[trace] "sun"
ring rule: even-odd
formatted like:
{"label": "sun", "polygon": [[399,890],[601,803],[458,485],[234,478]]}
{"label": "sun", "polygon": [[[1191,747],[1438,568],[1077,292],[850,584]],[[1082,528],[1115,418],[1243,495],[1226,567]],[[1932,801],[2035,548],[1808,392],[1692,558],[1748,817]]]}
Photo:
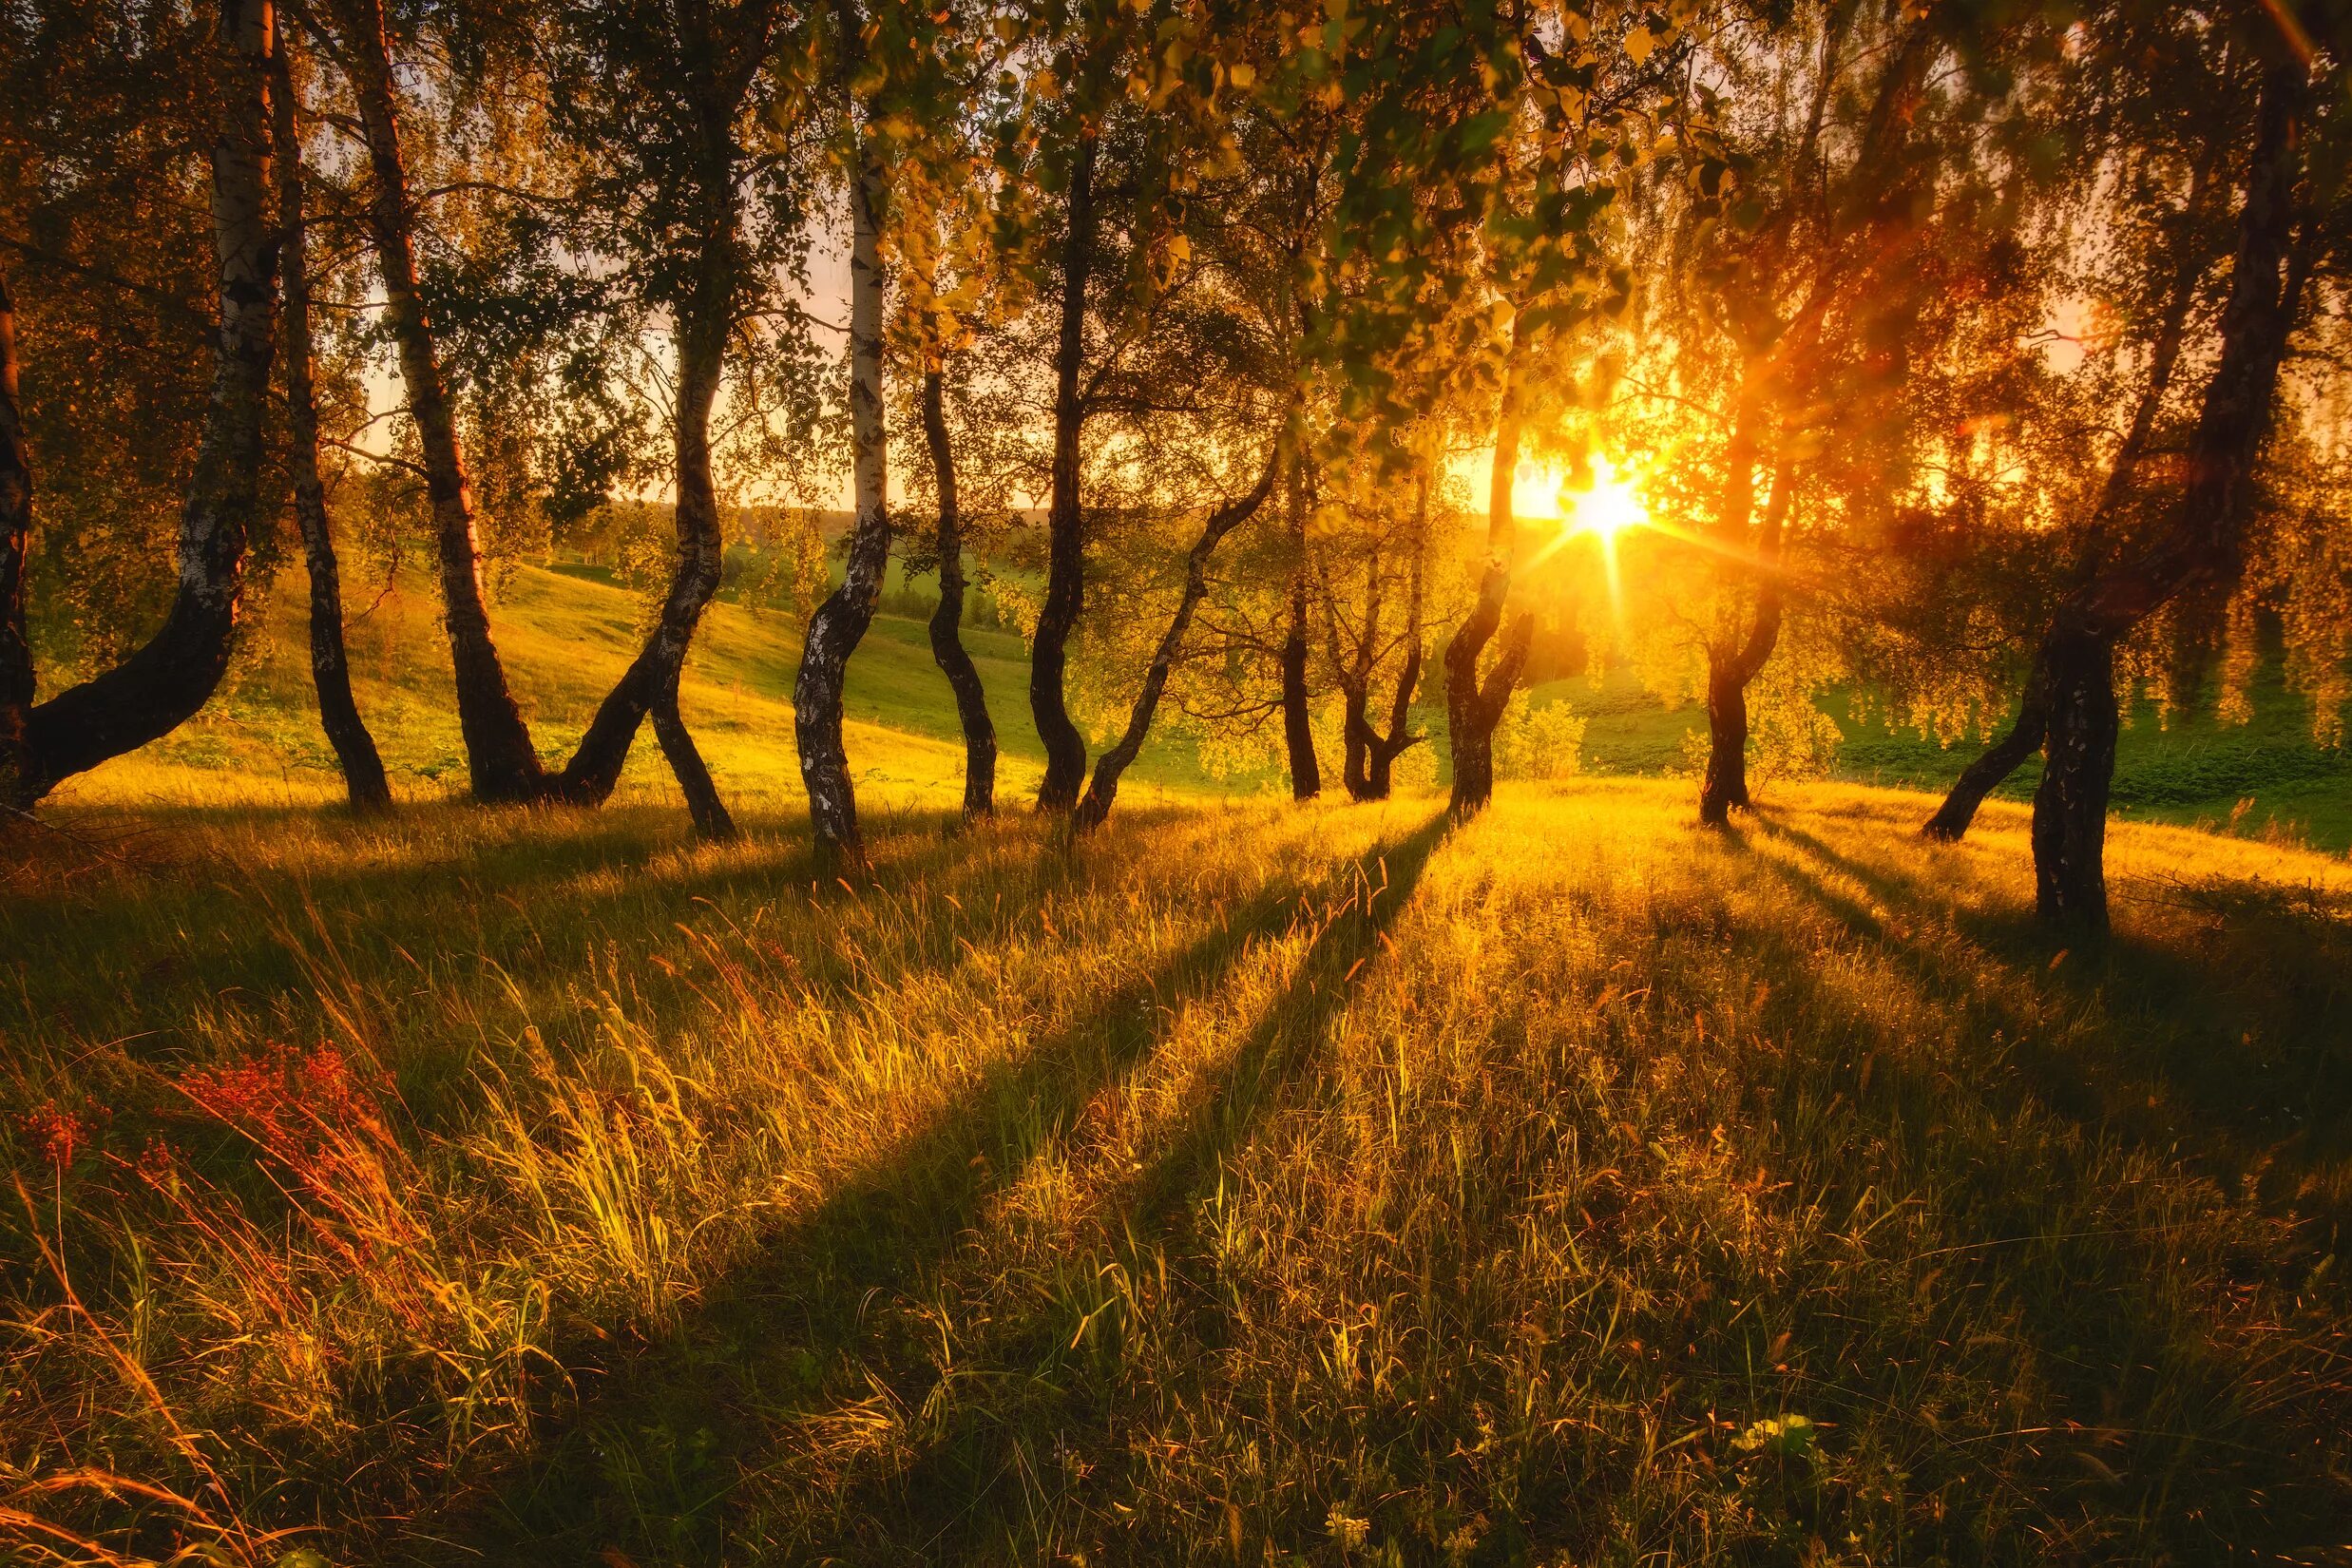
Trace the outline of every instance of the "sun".
{"label": "sun", "polygon": [[1574,491],[1563,490],[1560,495],[1562,516],[1570,531],[1594,535],[1606,546],[1612,546],[1621,531],[1647,522],[1647,513],[1633,483],[1603,456],[1592,461],[1592,481],[1587,487]]}

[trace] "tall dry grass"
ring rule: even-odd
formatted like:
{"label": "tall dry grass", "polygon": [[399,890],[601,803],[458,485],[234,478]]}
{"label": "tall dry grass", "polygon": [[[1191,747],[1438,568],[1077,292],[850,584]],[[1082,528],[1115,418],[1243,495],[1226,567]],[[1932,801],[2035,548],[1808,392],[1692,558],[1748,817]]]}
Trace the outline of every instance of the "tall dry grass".
{"label": "tall dry grass", "polygon": [[1516,794],[1452,832],[1430,801],[1299,810],[1254,803],[1140,812],[1075,849],[1028,819],[952,837],[928,816],[886,825],[870,884],[815,886],[794,824],[772,819],[737,847],[694,848],[655,810],[576,815],[423,807],[368,827],[279,808],[85,813],[19,859],[0,928],[11,956],[0,1154],[10,1164],[0,1520],[27,1558],[400,1560],[1618,1562],[2195,1561],[2240,1550],[2324,1561],[2348,1514],[2344,1307],[2347,868],[2327,858],[2166,829],[2118,831],[2118,936],[2103,950],[2056,954],[2035,933],[2017,815],[1948,851],[1910,837],[1917,801],[1856,789],[1795,790],[1731,837],[1700,832],[1673,787],[1616,782]]}

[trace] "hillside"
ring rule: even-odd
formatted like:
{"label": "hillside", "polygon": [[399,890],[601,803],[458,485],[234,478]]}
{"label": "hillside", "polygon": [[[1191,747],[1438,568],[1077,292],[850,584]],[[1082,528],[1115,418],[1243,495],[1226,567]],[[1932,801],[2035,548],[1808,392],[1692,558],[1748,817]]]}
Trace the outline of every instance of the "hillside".
{"label": "hillside", "polygon": [[[2253,723],[2223,728],[2203,711],[2166,724],[2143,708],[2122,736],[2114,797],[2119,818],[2197,825],[2337,851],[2352,849],[2352,755],[2311,745],[2307,704],[2284,690],[2273,666],[2256,683]],[[226,689],[198,718],[164,740],[66,788],[61,799],[202,800],[215,769],[277,778],[286,802],[332,797],[338,788],[311,701],[299,576],[288,575],[267,595],[258,634],[248,638]],[[681,690],[681,703],[724,791],[750,805],[798,802],[789,696],[800,651],[794,616],[724,602],[712,605]],[[560,759],[636,646],[636,601],[600,567],[522,565],[505,584],[498,609],[500,644],[544,750]],[[868,799],[884,808],[927,800],[960,777],[962,755],[954,711],[927,644],[927,584],[905,582],[894,562],[887,602],[851,668],[850,749]],[[433,588],[422,574],[402,573],[382,597],[356,601],[350,636],[357,696],[399,788],[426,797],[464,786],[464,772]],[[1704,727],[1697,707],[1669,708],[1619,669],[1597,684],[1581,677],[1544,682],[1532,696],[1539,707],[1560,701],[1586,717],[1584,769],[1608,775],[1659,776],[1683,767],[1684,736]],[[1967,744],[1948,750],[1852,716],[1849,693],[1827,692],[1820,702],[1845,734],[1835,775],[1853,781],[1941,790],[1975,753]],[[978,624],[965,629],[997,719],[1005,799],[1028,789],[1042,760],[1026,706],[1026,644],[1009,628]],[[1278,786],[1274,777],[1222,780],[1204,775],[1187,740],[1162,728],[1128,777],[1139,799]],[[623,794],[675,801],[675,792],[649,739],[631,757]],[[1425,704],[1415,721],[1443,755],[1443,709]],[[2029,798],[2038,763],[2030,761],[2003,792],[2008,799]]]}
{"label": "hillside", "polygon": [[2350,1221],[2352,871],[2339,859],[2152,826],[2116,829],[2117,937],[2103,952],[2053,952],[2032,930],[2022,812],[1998,802],[1965,846],[1931,850],[1909,832],[1925,797],[1839,786],[1790,787],[1735,834],[1699,832],[1680,785],[1613,779],[1503,793],[1488,814],[1451,832],[1428,798],[1372,808],[1208,802],[1129,812],[1074,851],[1026,815],[956,837],[921,811],[882,825],[872,884],[814,888],[799,823],[755,809],[743,844],[698,849],[657,801],[571,815],[420,804],[377,826],[280,806],[270,776],[237,809],[73,806],[15,862],[0,931],[15,968],[1,1004],[0,1153],[19,1186],[0,1224],[0,1480],[6,1506],[140,1558],[272,1563],[294,1539],[330,1562],[1969,1562],[2323,1560],[2352,1512],[2352,1312],[2336,1264]]}
{"label": "hillside", "polygon": [[[195,719],[157,743],[65,786],[57,801],[201,802],[216,795],[220,774],[277,781],[280,803],[335,798],[340,786],[311,697],[302,583],[291,572],[266,592],[221,692]],[[790,695],[801,650],[794,616],[722,602],[710,606],[680,687],[680,706],[724,793],[752,808],[800,801]],[[495,611],[500,652],[544,754],[559,763],[638,647],[637,599],[601,573],[521,564],[502,583]],[[421,800],[464,788],[466,774],[435,588],[422,572],[403,571],[381,590],[354,588],[348,637],[357,705],[371,724],[397,792]],[[960,779],[964,756],[954,708],[918,618],[879,615],[851,665],[848,688],[848,745],[865,800],[884,809],[914,802]],[[1010,631],[973,627],[965,633],[986,687],[1003,751],[999,789],[1010,795],[1030,788],[1042,758],[1026,708],[1026,645]],[[1162,788],[1197,789],[1204,783],[1185,747],[1153,747],[1129,776],[1146,801]],[[649,732],[633,751],[622,782],[623,798],[678,800]]]}

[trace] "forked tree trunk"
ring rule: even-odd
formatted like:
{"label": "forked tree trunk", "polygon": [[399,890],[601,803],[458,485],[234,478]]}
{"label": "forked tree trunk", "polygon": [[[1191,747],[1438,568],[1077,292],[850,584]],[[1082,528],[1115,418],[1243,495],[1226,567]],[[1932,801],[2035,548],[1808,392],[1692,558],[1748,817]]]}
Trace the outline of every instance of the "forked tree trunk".
{"label": "forked tree trunk", "polygon": [[944,373],[936,370],[926,373],[922,392],[922,418],[937,487],[938,513],[936,539],[940,577],[940,600],[927,624],[933,656],[953,693],[966,751],[963,813],[967,821],[991,815],[998,743],[979,674],[960,637],[966,584],[962,556],[963,545],[954,461],[944,409]]}
{"label": "forked tree trunk", "polygon": [[1292,553],[1288,628],[1279,661],[1286,752],[1294,800],[1309,800],[1321,793],[1321,775],[1312,732],[1307,677],[1309,649],[1307,586],[1308,553],[1307,535],[1308,496],[1303,450],[1291,457],[1287,500],[1287,523]]}
{"label": "forked tree trunk", "polygon": [[[731,235],[710,240],[715,252],[699,300],[679,331],[679,382],[674,424],[677,555],[659,618],[637,657],[599,707],[569,765],[547,784],[551,796],[575,804],[598,805],[610,796],[642,721],[664,702],[680,737],[685,728],[676,714],[676,698],[683,665],[698,622],[722,580],[724,543],[712,464],[710,423],[723,371],[723,356],[734,290]],[[683,748],[699,781],[677,774],[698,828],[710,813],[692,809],[696,790],[716,792],[689,738]],[[665,740],[664,754],[675,763],[681,750]]]}
{"label": "forked tree trunk", "polygon": [[[1743,640],[1733,648],[1711,644],[1707,705],[1710,733],[1710,755],[1702,784],[1700,813],[1701,822],[1717,827],[1728,825],[1730,811],[1751,809],[1746,764],[1750,726],[1746,691],[1775,650],[1783,621],[1783,590],[1779,575],[1787,516],[1792,500],[1790,472],[1784,463],[1775,471],[1773,487],[1756,545],[1757,584],[1753,618]],[[1737,508],[1737,532],[1745,533],[1745,504]]]}
{"label": "forked tree trunk", "polygon": [[474,795],[483,802],[529,800],[542,794],[543,773],[528,729],[508,686],[494,641],[481,578],[481,553],[473,505],[437,350],[418,289],[413,237],[414,217],[401,143],[381,0],[330,0],[343,36],[338,53],[350,75],[375,187],[367,214],[386,294],[385,319],[397,350],[411,416],[417,430],[432,519],[460,725]]}
{"label": "forked tree trunk", "polygon": [[[278,232],[268,212],[272,180],[269,91],[273,29],[268,0],[222,0],[214,49],[211,213],[219,283],[219,327],[206,418],[179,529],[177,591],[163,626],[123,663],[24,714],[22,740],[6,804],[27,809],[64,779],[164,735],[203,706],[225,671],[240,607],[246,543],[259,517],[263,432],[276,335]],[[10,605],[22,605],[23,544],[30,492],[16,400],[12,331],[0,447],[0,532],[10,540],[0,588]],[[17,698],[30,675],[29,659],[10,650],[0,654],[0,678]],[[22,608],[10,608],[0,648],[21,638]]]}
{"label": "forked tree trunk", "polygon": [[1527,656],[1533,634],[1532,617],[1523,614],[1514,619],[1483,684],[1479,678],[1480,657],[1500,629],[1512,578],[1517,531],[1512,494],[1522,430],[1517,321],[1499,412],[1490,480],[1490,511],[1487,557],[1474,605],[1446,646],[1447,713],[1453,769],[1450,813],[1458,818],[1477,813],[1491,797],[1493,783],[1492,739]]}
{"label": "forked tree trunk", "polygon": [[819,870],[833,876],[863,866],[864,852],[843,735],[843,699],[848,661],[870,623],[888,563],[891,527],[887,509],[887,436],[883,397],[883,279],[879,222],[885,181],[878,151],[860,130],[857,177],[851,183],[852,233],[849,348],[853,485],[856,511],[844,582],[811,618],[794,694],[797,748]]}
{"label": "forked tree trunk", "polygon": [[1418,489],[1408,577],[1405,658],[1392,694],[1386,730],[1370,735],[1367,760],[1367,799],[1386,799],[1391,794],[1394,760],[1425,736],[1410,729],[1411,711],[1425,659],[1425,580],[1427,539],[1427,484],[1425,476]]}
{"label": "forked tree trunk", "polygon": [[1093,182],[1097,154],[1095,132],[1080,130],[1071,171],[1061,271],[1050,495],[1047,519],[1048,566],[1046,591],[1032,641],[1029,693],[1033,719],[1047,757],[1036,802],[1040,811],[1060,812],[1073,808],[1086,774],[1086,746],[1067,709],[1064,688],[1068,641],[1083,610],[1083,535],[1080,501],[1080,446],[1084,418],[1080,386],[1086,295],[1096,220]]}
{"label": "forked tree trunk", "polygon": [[1073,816],[1074,824],[1081,832],[1099,827],[1110,813],[1122,774],[1139,754],[1190,623],[1206,590],[1206,565],[1222,539],[1256,512],[1272,490],[1285,443],[1277,442],[1256,485],[1248,494],[1212,512],[1187,556],[1185,580],[1176,607],[1153,655],[1122,735],[1098,760],[1092,779]]}
{"label": "forked tree trunk", "polygon": [[2035,796],[2032,835],[2036,878],[2037,912],[2046,923],[2094,930],[2106,928],[2108,918],[2103,863],[2104,832],[2119,728],[2119,714],[2113,690],[2113,643],[2093,632],[2056,632],[2046,645],[2048,707],[2044,770]]}
{"label": "forked tree trunk", "polygon": [[1333,654],[1343,698],[1344,781],[1351,799],[1361,802],[1386,799],[1392,792],[1394,759],[1425,737],[1409,730],[1410,710],[1425,656],[1423,641],[1423,571],[1418,544],[1410,570],[1410,589],[1405,638],[1405,657],[1391,696],[1385,732],[1369,722],[1370,690],[1377,665],[1384,652],[1378,641],[1383,604],[1376,562],[1367,570],[1367,604],[1364,636],[1353,660],[1340,662],[1334,632]]}
{"label": "forked tree trunk", "polygon": [[[2185,240],[2164,316],[2151,343],[2149,373],[2131,422],[2113,458],[2079,553],[2078,571],[2089,576],[2099,568],[2109,529],[2132,491],[2137,467],[2151,438],[2183,348],[2187,321],[2205,274],[2204,257],[2199,246]],[[1965,835],[1985,798],[2042,746],[2047,723],[2046,648],[2038,645],[2021,696],[2018,715],[2009,730],[1967,766],[1922,832],[1929,839],[1954,843]],[[2224,138],[2215,135],[2195,167],[2183,213],[2193,219],[2202,213]]]}
{"label": "forked tree trunk", "polygon": [[2302,62],[2284,52],[2265,69],[2228,297],[2220,320],[2220,348],[2188,452],[2189,478],[2172,525],[2148,554],[2129,568],[2101,573],[2061,606],[2044,650],[2047,706],[2043,777],[2036,793],[2033,824],[2038,914],[2049,925],[2096,932],[2109,925],[2102,850],[2118,721],[2113,687],[2113,654],[2118,641],[2193,583],[2226,584],[2238,573],[2243,534],[2254,499],[2256,457],[2270,422],[2279,373],[2318,244],[2310,225],[2295,235],[2294,194],[2309,75]]}
{"label": "forked tree trunk", "polygon": [[19,372],[16,349],[14,299],[7,277],[0,274],[0,803],[16,805],[26,770],[27,728],[38,683],[29,642],[26,570],[30,518],[31,474],[19,407]]}
{"label": "forked tree trunk", "polygon": [[372,814],[390,810],[392,802],[386,773],[373,736],[356,707],[351,686],[337,555],[332,536],[318,458],[318,422],[314,379],[303,180],[297,110],[280,29],[277,68],[273,79],[282,251],[284,354],[292,505],[303,546],[310,593],[308,630],[312,671],[322,728],[335,755],[354,813]]}

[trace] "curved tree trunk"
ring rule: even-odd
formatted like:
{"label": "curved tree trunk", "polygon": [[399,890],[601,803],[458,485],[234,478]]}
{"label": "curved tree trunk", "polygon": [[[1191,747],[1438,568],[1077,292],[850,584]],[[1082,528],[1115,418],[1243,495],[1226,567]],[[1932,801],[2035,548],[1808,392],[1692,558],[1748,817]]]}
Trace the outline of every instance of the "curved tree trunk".
{"label": "curved tree trunk", "polygon": [[396,346],[411,418],[417,430],[433,524],[459,717],[474,796],[486,802],[529,800],[542,793],[543,772],[528,729],[508,686],[494,641],[481,579],[481,553],[471,497],[437,351],[417,285],[412,206],[401,143],[380,0],[330,0],[344,36],[339,55],[351,77],[375,186],[368,216],[386,295],[385,320]]}
{"label": "curved tree trunk", "polygon": [[[207,415],[178,535],[179,585],[163,627],[122,664],[25,713],[21,746],[7,805],[28,808],[64,779],[164,735],[203,706],[226,669],[240,607],[246,543],[260,513],[259,474],[276,331],[278,233],[267,211],[272,177],[269,91],[273,29],[268,0],[222,0],[215,47],[211,211],[219,282],[219,327]],[[10,455],[0,462],[0,526],[13,541],[29,514],[29,495],[10,353],[6,423]],[[12,652],[0,657],[0,678],[21,690],[30,667]],[[22,602],[22,544],[8,547],[13,583],[0,583],[11,600]],[[9,617],[21,629],[21,609]]]}
{"label": "curved tree trunk", "polygon": [[31,500],[31,474],[20,412],[14,299],[7,277],[0,274],[0,804],[16,805],[26,767],[27,726],[38,685],[28,636],[26,571]]}
{"label": "curved tree trunk", "polygon": [[[1784,602],[1780,572],[1786,520],[1792,499],[1790,471],[1784,462],[1777,468],[1756,546],[1757,587],[1754,616],[1744,641],[1735,650],[1711,645],[1708,705],[1711,747],[1701,790],[1700,819],[1711,826],[1725,826],[1731,811],[1751,807],[1745,755],[1750,733],[1746,690],[1775,650],[1782,623]],[[1742,505],[1739,526],[1744,533],[1746,507]]]}
{"label": "curved tree trunk", "polygon": [[2015,722],[2006,734],[1968,765],[1951,789],[1941,806],[1921,830],[1926,837],[1945,842],[1957,842],[1966,833],[1985,797],[2042,747],[2048,717],[2046,646],[2036,652]]}
{"label": "curved tree trunk", "polygon": [[1271,492],[1285,444],[1278,440],[1255,487],[1245,496],[1212,512],[1187,556],[1185,581],[1177,605],[1155,651],[1120,737],[1099,759],[1086,793],[1074,813],[1074,824],[1082,832],[1101,825],[1112,808],[1122,774],[1138,755],[1188,627],[1206,590],[1206,564],[1222,539],[1257,510]]}
{"label": "curved tree trunk", "polygon": [[1427,540],[1427,485],[1425,476],[1419,485],[1409,565],[1406,622],[1406,656],[1392,695],[1386,731],[1371,733],[1367,751],[1367,799],[1386,799],[1391,794],[1393,763],[1400,755],[1425,737],[1410,729],[1410,716],[1425,659],[1425,579]]}
{"label": "curved tree trunk", "polygon": [[1085,302],[1096,219],[1093,187],[1097,144],[1093,130],[1080,131],[1071,172],[1061,272],[1049,517],[1047,588],[1032,641],[1029,693],[1033,718],[1047,758],[1036,803],[1041,811],[1064,812],[1076,804],[1086,772],[1086,743],[1068,714],[1064,691],[1067,643],[1082,612],[1084,559],[1080,496],[1080,444],[1084,416],[1080,389]]}
{"label": "curved tree trunk", "polygon": [[938,516],[936,539],[941,586],[940,600],[927,624],[932,654],[954,696],[966,752],[963,814],[967,821],[991,815],[998,746],[979,673],[959,637],[966,586],[962,556],[963,546],[953,455],[945,415],[943,372],[927,372],[922,388],[922,419],[937,486]]}
{"label": "curved tree trunk", "polygon": [[310,594],[308,630],[312,671],[322,728],[337,759],[352,811],[362,815],[389,811],[392,803],[386,773],[373,736],[356,707],[350,681],[338,562],[328,517],[318,459],[318,423],[314,380],[299,130],[291,75],[283,56],[284,37],[280,30],[277,67],[273,80],[282,249],[284,357],[293,509],[303,545]]}
{"label": "curved tree trunk", "polygon": [[1308,555],[1306,534],[1308,501],[1304,455],[1296,452],[1291,458],[1287,499],[1287,522],[1293,557],[1289,602],[1289,627],[1279,659],[1286,751],[1294,801],[1311,799],[1321,792],[1321,774],[1313,737],[1307,679],[1309,647],[1307,588]]}
{"label": "curved tree trunk", "polygon": [[[571,761],[547,786],[549,795],[574,804],[600,805],[615,788],[639,727],[665,700],[682,736],[684,726],[674,711],[680,676],[698,621],[720,583],[725,545],[712,468],[710,423],[722,374],[732,285],[725,275],[733,261],[717,260],[696,316],[682,325],[679,336],[679,381],[675,425],[677,559],[658,620],[631,665],[601,703]],[[697,753],[691,762],[704,790],[714,789]],[[691,799],[698,785],[681,773],[679,781]],[[664,742],[665,755],[676,760],[676,748]]]}
{"label": "curved tree trunk", "polygon": [[692,822],[698,835],[709,842],[734,841],[739,834],[690,735],[679,715],[675,683],[651,706],[650,717],[657,739],[684,794]]}
{"label": "curved tree trunk", "polygon": [[883,316],[884,292],[879,226],[884,176],[878,152],[860,130],[858,173],[850,189],[853,230],[851,262],[850,387],[855,518],[844,581],[811,617],[794,693],[796,741],[819,869],[835,875],[863,865],[864,854],[843,734],[843,700],[847,663],[870,623],[888,563],[891,528],[887,509],[887,436],[883,397]]}
{"label": "curved tree trunk", "polygon": [[1458,818],[1476,813],[1491,798],[1493,780],[1492,740],[1532,644],[1533,618],[1523,614],[1513,621],[1483,685],[1479,679],[1480,657],[1502,625],[1502,616],[1512,579],[1516,541],[1513,489],[1522,431],[1517,321],[1499,412],[1490,478],[1490,511],[1487,557],[1474,605],[1446,646],[1447,714],[1453,770],[1450,812]]}

